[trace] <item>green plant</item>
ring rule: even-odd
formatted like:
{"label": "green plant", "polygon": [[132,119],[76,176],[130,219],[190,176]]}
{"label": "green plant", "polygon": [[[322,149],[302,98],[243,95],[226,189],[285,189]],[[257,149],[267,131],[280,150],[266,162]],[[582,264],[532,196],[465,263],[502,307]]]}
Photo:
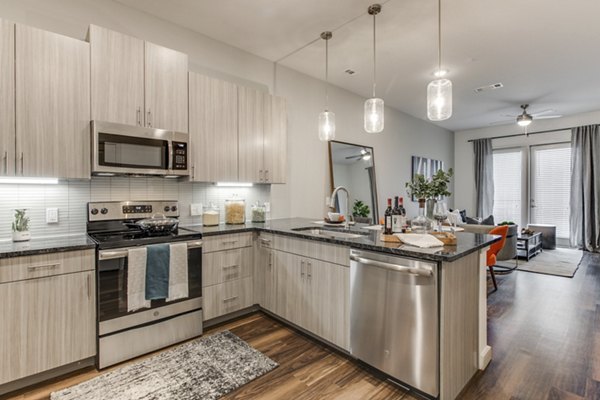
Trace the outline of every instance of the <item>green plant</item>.
{"label": "green plant", "polygon": [[498,226],[509,225],[517,225],[512,221],[504,221],[500,223],[499,222]]}
{"label": "green plant", "polygon": [[426,179],[424,175],[420,174],[415,174],[412,181],[406,182],[405,186],[407,190],[408,195],[414,197],[419,200],[424,200],[432,197],[432,187],[431,182]]}
{"label": "green plant", "polygon": [[448,186],[450,179],[453,175],[453,169],[451,168],[446,172],[440,169],[434,174],[431,180],[431,192],[432,198],[438,198],[450,196],[452,193],[448,191]]}
{"label": "green plant", "polygon": [[26,209],[16,209],[15,212],[14,218],[15,218],[14,222],[12,224],[12,230],[15,232],[21,232],[28,231],[29,217],[25,216],[26,212]]}
{"label": "green plant", "polygon": [[352,212],[353,216],[358,217],[368,217],[370,213],[370,209],[368,205],[359,200],[355,200]]}

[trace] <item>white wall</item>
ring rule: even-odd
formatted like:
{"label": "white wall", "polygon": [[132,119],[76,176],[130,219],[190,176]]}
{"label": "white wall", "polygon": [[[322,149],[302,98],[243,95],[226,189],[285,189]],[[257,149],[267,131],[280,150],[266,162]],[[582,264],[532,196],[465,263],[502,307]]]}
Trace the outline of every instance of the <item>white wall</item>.
{"label": "white wall", "polygon": [[[521,131],[515,124],[502,126],[489,127],[455,132],[454,138],[455,193],[454,203],[457,208],[466,209],[469,216],[474,214],[475,206],[474,163],[473,145],[467,140],[514,134]],[[584,113],[561,118],[534,121],[527,129],[531,132],[545,130],[558,129],[600,123],[600,111]],[[569,129],[559,132],[535,135],[493,140],[493,148],[521,147],[533,145],[570,141],[571,134]]]}
{"label": "white wall", "polygon": [[[281,66],[276,67],[269,61],[202,35],[109,0],[0,0],[0,17],[78,38],[84,39],[90,23],[113,29],[187,53],[190,59],[190,69],[212,76],[263,89],[288,99],[288,185],[274,185],[271,189],[272,217],[300,216],[320,217],[325,210],[325,198],[330,192],[327,145],[317,139],[317,117],[323,106],[325,86],[323,82]],[[374,150],[380,210],[386,198],[405,192],[404,183],[410,179],[411,155],[419,155],[442,160],[449,166],[454,165],[453,133],[393,109],[386,109],[386,133],[371,135],[364,133],[362,126],[363,98],[339,88],[331,88],[330,93],[330,109],[336,113],[338,140],[372,146]],[[416,212],[416,205],[407,201],[407,212]]]}

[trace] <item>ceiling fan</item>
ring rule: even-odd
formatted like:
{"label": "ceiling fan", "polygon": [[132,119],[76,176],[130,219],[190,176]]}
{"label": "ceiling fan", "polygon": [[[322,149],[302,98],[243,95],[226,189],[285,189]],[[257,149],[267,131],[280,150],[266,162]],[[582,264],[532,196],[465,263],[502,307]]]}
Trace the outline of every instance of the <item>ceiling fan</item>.
{"label": "ceiling fan", "polygon": [[363,148],[363,149],[360,150],[360,154],[349,156],[348,156],[344,158],[350,160],[357,159],[361,159],[366,160],[364,161],[370,160],[371,156],[372,156],[370,152]]}
{"label": "ceiling fan", "polygon": [[[563,116],[559,114],[549,114],[554,112],[553,108],[539,111],[538,112],[530,113],[527,110],[530,104],[524,104],[520,106],[523,111],[519,114],[516,115],[506,114],[502,116],[509,118],[513,118],[519,126],[525,127],[529,125],[534,119],[545,119],[558,118]],[[508,120],[500,120],[502,121],[497,121],[490,124],[491,125],[503,124],[508,122]]]}

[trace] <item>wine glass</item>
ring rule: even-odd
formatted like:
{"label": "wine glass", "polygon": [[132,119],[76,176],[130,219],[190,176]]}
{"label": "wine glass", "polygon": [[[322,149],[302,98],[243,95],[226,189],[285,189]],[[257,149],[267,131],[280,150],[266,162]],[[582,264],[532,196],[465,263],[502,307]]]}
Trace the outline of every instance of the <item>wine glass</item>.
{"label": "wine glass", "polygon": [[434,206],[433,215],[434,219],[438,222],[438,231],[442,233],[442,222],[446,220],[448,216],[448,209],[446,203],[443,201],[437,201]]}

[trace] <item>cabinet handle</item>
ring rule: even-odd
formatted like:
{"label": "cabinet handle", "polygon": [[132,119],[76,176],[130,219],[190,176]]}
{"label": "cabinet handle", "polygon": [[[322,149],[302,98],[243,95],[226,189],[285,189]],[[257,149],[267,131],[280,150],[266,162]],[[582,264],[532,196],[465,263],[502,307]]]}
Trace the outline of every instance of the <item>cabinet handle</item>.
{"label": "cabinet handle", "polygon": [[223,270],[235,268],[239,268],[239,265],[231,265],[229,266],[223,266],[222,268]]}
{"label": "cabinet handle", "polygon": [[305,275],[305,261],[303,260],[301,260],[301,277],[303,278]]}
{"label": "cabinet handle", "polygon": [[268,266],[271,268],[272,268],[273,262],[273,253],[270,253],[269,256],[269,262]]}
{"label": "cabinet handle", "polygon": [[223,303],[227,303],[235,300],[239,298],[239,296],[232,296],[234,297],[227,298],[223,300]]}
{"label": "cabinet handle", "polygon": [[263,182],[263,170],[259,170],[259,182]]}
{"label": "cabinet handle", "polygon": [[52,269],[56,268],[60,266],[60,263],[55,263],[57,264],[48,264],[32,266],[28,266],[28,271],[33,272],[39,269],[43,269],[45,268]]}
{"label": "cabinet handle", "polygon": [[87,288],[87,294],[89,300],[91,297],[91,290],[90,273],[89,275],[88,273],[86,282]]}
{"label": "cabinet handle", "polygon": [[233,240],[231,241],[225,241],[221,242],[222,245],[233,244],[237,243],[237,240]]}
{"label": "cabinet handle", "polygon": [[4,173],[7,174],[8,174],[8,151],[5,151],[4,154]]}
{"label": "cabinet handle", "polygon": [[152,110],[148,109],[147,114],[147,125],[148,127],[152,127],[151,115],[151,111]]}
{"label": "cabinet handle", "polygon": [[141,107],[138,106],[137,108],[136,115],[137,124],[138,126],[142,126],[141,117]]}
{"label": "cabinet handle", "polygon": [[20,156],[21,172],[22,177],[24,173],[24,154],[22,151]]}
{"label": "cabinet handle", "polygon": [[264,181],[267,182],[269,182],[269,170],[265,170],[265,177]]}
{"label": "cabinet handle", "polygon": [[307,264],[307,278],[310,279],[312,278],[312,262],[308,261]]}

